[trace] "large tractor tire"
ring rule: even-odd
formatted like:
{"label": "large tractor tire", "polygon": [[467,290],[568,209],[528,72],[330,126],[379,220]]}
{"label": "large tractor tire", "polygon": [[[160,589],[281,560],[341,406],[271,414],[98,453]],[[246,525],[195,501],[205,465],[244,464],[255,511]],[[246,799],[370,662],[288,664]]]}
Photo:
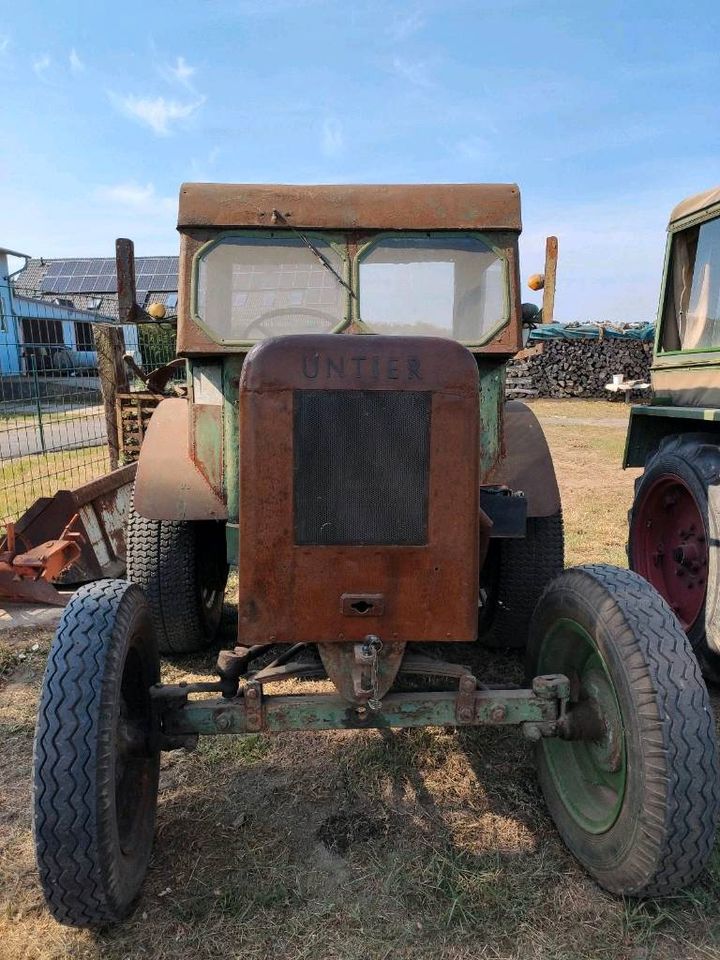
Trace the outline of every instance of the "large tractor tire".
{"label": "large tractor tire", "polygon": [[225,524],[217,521],[184,521],[150,520],[140,516],[131,505],[127,529],[127,578],[141,587],[149,604],[159,650],[165,654],[182,654],[200,651],[212,643],[220,627],[228,568],[226,557]]}
{"label": "large tractor tire", "polygon": [[570,738],[548,737],[537,745],[538,776],[550,812],[568,848],[600,884],[613,893],[641,897],[670,894],[697,879],[711,855],[720,805],[719,769],[713,717],[703,679],[686,634],[662,597],[638,574],[603,564],[565,570],[544,592],[533,619],[528,650],[528,670],[532,675],[565,674],[570,680],[570,698],[565,729]]}
{"label": "large tractor tire", "polygon": [[703,435],[690,434],[668,437],[647,460],[643,474],[636,482],[634,501],[629,514],[628,558],[630,567],[650,582],[668,602],[687,634],[708,678],[717,681],[720,677],[720,516],[720,448]]}
{"label": "large tractor tire", "polygon": [[129,912],[142,884],[152,850],[159,774],[159,748],[153,725],[150,690],[159,680],[159,660],[147,604],[138,587],[123,580],[102,580],[80,587],[64,610],[50,653],[43,683],[34,747],[34,832],[37,862],[45,898],[56,921],[76,927],[98,926],[120,920]]}
{"label": "large tractor tire", "polygon": [[528,518],[525,539],[499,539],[491,541],[487,559],[481,574],[481,600],[483,605],[480,611],[479,628],[480,642],[486,647],[524,649],[527,644],[529,625],[536,604],[546,586],[564,569],[564,538],[562,512],[550,516]]}

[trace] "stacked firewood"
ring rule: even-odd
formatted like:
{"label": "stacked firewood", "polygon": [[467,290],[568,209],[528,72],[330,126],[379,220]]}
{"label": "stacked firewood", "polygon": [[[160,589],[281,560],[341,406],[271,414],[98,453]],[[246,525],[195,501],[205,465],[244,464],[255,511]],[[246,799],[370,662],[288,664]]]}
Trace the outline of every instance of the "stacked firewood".
{"label": "stacked firewood", "polygon": [[607,338],[603,339],[556,339],[544,341],[540,352],[527,351],[507,365],[506,396],[518,399],[540,397],[566,398],[571,397],[609,397],[604,386],[611,381],[614,374],[622,374],[625,380],[648,380],[652,354],[652,343],[638,340]]}

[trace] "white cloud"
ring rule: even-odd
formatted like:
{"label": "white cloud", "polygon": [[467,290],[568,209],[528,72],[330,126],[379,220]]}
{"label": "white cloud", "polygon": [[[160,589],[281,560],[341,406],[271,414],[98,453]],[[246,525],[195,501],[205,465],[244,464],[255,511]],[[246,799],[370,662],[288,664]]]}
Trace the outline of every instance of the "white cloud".
{"label": "white cloud", "polygon": [[129,181],[111,185],[101,186],[96,189],[95,194],[96,199],[100,201],[129,212],[150,216],[159,216],[164,217],[175,212],[177,205],[176,198],[159,196],[153,183],[143,185],[133,181]]}
{"label": "white cloud", "polygon": [[4,54],[8,50],[10,43],[10,37],[7,35],[0,35],[0,55]]}
{"label": "white cloud", "polygon": [[402,79],[413,85],[425,88],[431,87],[432,83],[428,74],[428,66],[426,62],[422,61],[415,61],[396,56],[392,61],[392,68],[396,75]]}
{"label": "white cloud", "polygon": [[395,40],[400,42],[405,40],[423,28],[426,21],[418,9],[409,11],[406,15],[397,17],[387,28],[387,33]]}
{"label": "white cloud", "polygon": [[491,144],[488,139],[481,136],[472,135],[459,140],[455,145],[455,150],[458,156],[464,160],[473,161],[486,160],[492,155]]}
{"label": "white cloud", "polygon": [[75,74],[82,73],[85,69],[85,63],[82,61],[74,48],[72,48],[69,55],[69,60],[71,71]]}
{"label": "white cloud", "polygon": [[205,97],[198,97],[191,101],[182,102],[174,100],[169,100],[161,96],[155,97],[138,97],[131,95],[123,97],[110,93],[110,98],[118,110],[126,116],[152,129],[157,135],[164,136],[169,134],[173,125],[192,116],[202,105],[205,101]]}
{"label": "white cloud", "polygon": [[48,55],[44,55],[35,59],[32,64],[32,68],[38,78],[45,79],[51,63],[50,57]]}
{"label": "white cloud", "polygon": [[174,65],[167,65],[160,70],[162,76],[169,81],[175,81],[188,89],[192,89],[192,78],[196,72],[196,68],[187,63],[184,57],[178,55]]}
{"label": "white cloud", "polygon": [[321,144],[322,152],[329,157],[335,157],[342,153],[344,146],[344,136],[342,124],[339,120],[332,118],[328,118],[323,122],[322,131]]}

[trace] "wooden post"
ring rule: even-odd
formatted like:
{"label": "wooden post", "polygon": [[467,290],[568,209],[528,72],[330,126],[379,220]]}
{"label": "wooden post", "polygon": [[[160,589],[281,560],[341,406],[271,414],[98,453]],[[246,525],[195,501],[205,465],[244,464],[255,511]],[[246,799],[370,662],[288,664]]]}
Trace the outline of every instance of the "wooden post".
{"label": "wooden post", "polygon": [[553,322],[554,316],[554,309],[558,252],[558,242],[557,237],[551,236],[546,238],[546,255],[544,279],[544,286],[542,310],[542,320],[543,324],[548,324]]}
{"label": "wooden post", "polygon": [[116,470],[119,465],[119,452],[120,448],[119,431],[121,425],[118,421],[116,398],[119,392],[129,392],[127,373],[123,359],[125,348],[122,329],[118,326],[103,324],[93,324],[93,331],[97,354],[97,365],[104,405],[109,456],[111,469]]}

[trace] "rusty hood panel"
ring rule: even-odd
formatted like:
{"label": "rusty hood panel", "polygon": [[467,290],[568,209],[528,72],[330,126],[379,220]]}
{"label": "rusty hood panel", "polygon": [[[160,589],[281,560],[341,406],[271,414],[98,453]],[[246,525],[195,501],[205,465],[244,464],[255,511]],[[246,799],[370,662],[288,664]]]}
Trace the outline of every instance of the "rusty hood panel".
{"label": "rusty hood panel", "polygon": [[[516,184],[322,185],[315,186],[184,183],[180,190],[178,228],[203,227],[239,228],[243,227],[286,228],[290,227],[345,230],[366,229],[372,230],[459,229],[521,231],[520,191]],[[279,222],[275,222],[272,211],[277,211],[283,216]]]}
{"label": "rusty hood panel", "polygon": [[[248,355],[240,380],[240,500],[239,641],[245,645],[267,642],[355,643],[373,632],[385,643],[471,641],[476,637],[480,546],[478,370],[471,353],[453,341],[430,338],[300,335],[265,341]],[[380,534],[374,522],[381,516],[387,525]]]}

